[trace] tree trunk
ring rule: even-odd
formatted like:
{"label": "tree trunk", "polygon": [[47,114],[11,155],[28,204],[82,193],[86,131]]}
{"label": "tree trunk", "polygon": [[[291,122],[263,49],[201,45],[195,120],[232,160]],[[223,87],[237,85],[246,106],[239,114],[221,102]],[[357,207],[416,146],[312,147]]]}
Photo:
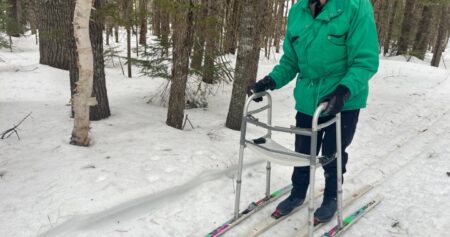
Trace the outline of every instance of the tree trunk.
{"label": "tree trunk", "polygon": [[445,5],[441,6],[441,14],[438,33],[437,39],[433,51],[433,57],[431,62],[431,66],[438,67],[439,67],[440,62],[442,55],[442,54],[446,47],[445,42],[447,42],[448,34],[448,29],[449,20],[450,8],[448,5]]}
{"label": "tree trunk", "polygon": [[34,0],[30,1],[28,8],[29,6],[27,17],[30,24],[31,32],[34,36],[35,35],[37,34],[37,16],[36,1]]}
{"label": "tree trunk", "polygon": [[139,37],[138,28],[139,20],[138,18],[139,16],[137,7],[132,7],[135,6],[137,6],[137,0],[134,0],[130,3],[132,4],[131,7],[133,11],[133,9],[134,8],[134,11],[131,13],[134,14],[134,23],[132,22],[133,35],[134,34],[135,34],[136,52],[136,57],[139,57]]}
{"label": "tree trunk", "polygon": [[372,5],[373,7],[374,15],[374,19],[376,23],[377,27],[377,33],[378,31],[379,27],[380,23],[379,25],[380,15],[380,9],[381,9],[380,7],[381,1],[377,0],[371,0]]}
{"label": "tree trunk", "polygon": [[264,16],[262,19],[263,23],[264,22],[262,30],[263,34],[263,45],[260,45],[265,47],[265,57],[269,59],[270,57],[270,52],[273,45],[273,38],[275,30],[275,21],[273,21],[275,15],[276,8],[274,7],[275,5],[275,0],[267,0],[265,6],[263,10],[264,14]]}
{"label": "tree trunk", "polygon": [[116,23],[114,26],[114,30],[115,42],[118,43],[119,43],[119,27]]}
{"label": "tree trunk", "polygon": [[243,108],[245,103],[247,87],[248,87],[251,81],[255,81],[257,75],[261,37],[262,19],[264,15],[264,10],[267,0],[242,0],[243,10],[240,25],[238,51],[235,72],[235,79],[233,86],[232,94],[226,123],[226,127],[236,130],[240,130],[241,126]]}
{"label": "tree trunk", "polygon": [[386,40],[389,29],[389,24],[391,16],[390,10],[392,3],[392,1],[386,1],[381,4],[381,10],[380,15],[381,13],[380,19],[381,17],[379,24],[380,24],[378,28],[378,36],[380,44],[379,46],[381,50],[381,46],[385,44],[384,43]]}
{"label": "tree trunk", "polygon": [[76,87],[76,92],[73,99],[75,115],[74,126],[70,143],[75,145],[84,146],[89,146],[90,139],[89,138],[89,110],[90,106],[95,104],[94,99],[90,96],[92,95],[93,77],[93,56],[91,44],[89,37],[89,23],[92,4],[92,0],[77,0],[75,6],[73,26],[77,50],[77,63],[79,71],[79,80]]}
{"label": "tree trunk", "polygon": [[51,0],[37,0],[37,6],[38,12],[37,16],[38,20],[39,37],[40,37],[39,43],[40,63],[46,65],[65,70],[69,70],[69,63],[70,63],[68,50],[69,44],[67,35],[69,34],[69,28],[73,26],[69,16],[70,16],[74,13],[70,11],[69,1]]}
{"label": "tree trunk", "polygon": [[397,18],[397,13],[399,2],[399,0],[394,0],[393,3],[393,4],[389,12],[390,18],[389,17],[388,27],[386,30],[386,38],[384,39],[383,46],[383,51],[384,49],[383,55],[387,55],[389,52],[391,46],[392,36],[394,31],[394,27],[396,16]]}
{"label": "tree trunk", "polygon": [[406,3],[404,12],[404,16],[401,30],[399,43],[398,44],[398,50],[397,55],[403,55],[408,53],[408,47],[409,49],[411,31],[413,30],[414,16],[414,7],[416,0],[406,0]]}
{"label": "tree trunk", "polygon": [[[160,14],[161,24],[160,28],[161,32],[160,44],[165,48],[165,54],[168,55],[170,44],[169,38],[170,36],[170,32],[171,28],[170,27],[170,16],[169,7],[165,5],[161,6],[160,7]],[[166,0],[164,1],[168,1],[170,0]]]}
{"label": "tree trunk", "polygon": [[230,10],[229,17],[227,20],[224,43],[224,49],[225,53],[229,53],[234,54],[236,53],[237,43],[238,30],[239,26],[240,10],[241,1],[239,0],[233,0],[232,2],[232,6]]}
{"label": "tree trunk", "polygon": [[132,17],[132,5],[131,1],[126,0],[125,2],[124,0],[124,12],[125,10],[124,16],[127,38],[127,67],[128,77],[131,78],[132,76],[132,72],[131,63],[132,65],[131,58],[131,37]]}
{"label": "tree trunk", "polygon": [[191,63],[191,68],[200,71],[202,66],[203,59],[204,53],[205,39],[206,23],[206,19],[208,14],[208,10],[207,6],[208,4],[208,0],[201,0],[200,6],[201,10],[197,12],[196,17],[195,33],[193,43],[193,53]]}
{"label": "tree trunk", "polygon": [[177,129],[182,129],[182,125],[184,116],[185,102],[185,92],[189,66],[189,58],[192,41],[193,15],[192,11],[193,5],[193,0],[177,0],[176,2],[178,5],[177,11],[174,15],[173,53],[173,63],[171,85],[169,103],[166,124]]}
{"label": "tree trunk", "polygon": [[24,28],[22,24],[23,21],[22,16],[23,18],[22,13],[21,0],[8,0],[8,2],[9,8],[7,9],[8,17],[7,21],[7,26],[6,30],[8,35],[14,37],[20,37],[20,35],[24,33],[23,28]]}
{"label": "tree trunk", "polygon": [[205,50],[205,56],[203,70],[203,76],[202,78],[203,82],[210,84],[214,83],[215,65],[215,60],[218,52],[217,47],[218,47],[219,31],[218,24],[219,26],[219,20],[218,13],[219,15],[220,4],[215,0],[208,0],[208,22],[211,23],[207,25],[206,35]]}
{"label": "tree trunk", "polygon": [[280,51],[280,40],[282,36],[281,34],[283,26],[283,21],[285,4],[285,0],[278,0],[278,6],[276,18],[276,22],[274,38],[274,43],[276,51],[276,53],[279,53]]}
{"label": "tree trunk", "polygon": [[160,8],[158,5],[158,2],[155,0],[153,0],[152,5],[152,24],[153,34],[159,38],[161,37],[161,22],[160,18],[161,13]]}
{"label": "tree trunk", "polygon": [[97,13],[101,10],[105,0],[95,0],[94,7],[97,10],[92,12],[94,13],[90,22],[90,37],[93,50],[94,62],[94,71],[93,88],[93,92],[92,97],[95,97],[97,101],[97,105],[90,107],[90,120],[95,121],[103,119],[108,117],[111,115],[107,93],[106,85],[104,64],[103,45],[103,40],[104,20],[102,16]]}
{"label": "tree trunk", "polygon": [[[94,6],[95,10],[92,11],[91,19],[89,25],[89,31],[94,60],[93,89],[92,97],[96,97],[97,104],[90,107],[90,121],[97,121],[111,116],[105,78],[103,47],[103,25],[104,20],[102,16],[96,13],[102,9],[105,0],[95,0]],[[70,75],[71,95],[74,96],[76,83],[79,79],[79,72],[76,63],[76,51],[71,49],[72,61],[70,68]],[[71,48],[76,49],[75,40],[72,29],[71,36],[73,38]],[[74,112],[73,103],[72,105],[72,117]],[[74,0],[68,0],[73,4],[74,4]],[[72,4],[72,9],[75,7]]]}
{"label": "tree trunk", "polygon": [[141,0],[139,1],[140,11],[140,32],[139,43],[142,45],[146,45],[147,33],[147,0]]}
{"label": "tree trunk", "polygon": [[432,28],[430,27],[432,22],[433,16],[433,6],[429,4],[428,4],[423,7],[423,10],[422,17],[419,23],[417,32],[415,38],[413,49],[411,53],[411,55],[415,56],[422,60],[424,60],[429,40],[430,32]]}

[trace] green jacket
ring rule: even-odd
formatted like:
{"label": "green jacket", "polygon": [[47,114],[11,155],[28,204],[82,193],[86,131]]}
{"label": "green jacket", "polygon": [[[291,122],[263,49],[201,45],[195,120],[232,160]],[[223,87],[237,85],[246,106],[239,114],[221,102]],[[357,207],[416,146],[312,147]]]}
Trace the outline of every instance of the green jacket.
{"label": "green jacket", "polygon": [[368,97],[368,81],[377,71],[379,63],[378,42],[377,32],[372,7],[369,0],[328,0],[319,15],[314,19],[311,13],[308,0],[301,0],[291,8],[288,18],[287,29],[283,45],[284,53],[279,63],[270,74],[276,84],[276,89],[283,87],[298,75],[294,92],[296,103],[296,110],[309,115],[313,114],[321,98],[330,93],[340,84],[344,85],[351,91],[351,96],[346,103],[343,110],[350,110],[364,108]]}

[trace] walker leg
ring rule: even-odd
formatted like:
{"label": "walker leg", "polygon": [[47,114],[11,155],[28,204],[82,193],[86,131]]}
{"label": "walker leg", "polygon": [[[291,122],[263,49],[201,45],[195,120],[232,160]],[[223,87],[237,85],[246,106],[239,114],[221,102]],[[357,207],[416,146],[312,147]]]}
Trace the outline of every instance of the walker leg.
{"label": "walker leg", "polygon": [[239,218],[239,211],[240,199],[241,189],[242,179],[243,161],[244,145],[240,145],[239,156],[238,170],[236,184],[236,191],[235,202],[234,217],[235,219]]}
{"label": "walker leg", "polygon": [[308,225],[308,235],[309,237],[313,237],[314,227],[314,200],[315,192],[314,194],[315,186],[315,179],[317,148],[317,131],[313,131],[311,136],[310,163],[310,175],[309,180],[310,178],[309,193],[309,201],[308,214],[309,218]]}
{"label": "walker leg", "polygon": [[270,191],[271,175],[271,162],[267,162],[266,169],[266,190],[265,194],[266,198],[269,198],[271,194]]}
{"label": "walker leg", "polygon": [[338,208],[337,213],[337,221],[338,221],[337,225],[340,230],[343,226],[343,219],[342,214],[343,216],[342,203],[342,162],[341,131],[341,114],[339,113],[337,114],[336,115],[336,136],[337,168],[337,204]]}

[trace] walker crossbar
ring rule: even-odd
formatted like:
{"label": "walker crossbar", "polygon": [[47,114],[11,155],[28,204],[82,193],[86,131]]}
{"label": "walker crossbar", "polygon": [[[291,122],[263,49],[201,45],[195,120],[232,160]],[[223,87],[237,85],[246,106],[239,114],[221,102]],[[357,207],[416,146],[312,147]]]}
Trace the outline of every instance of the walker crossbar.
{"label": "walker crossbar", "polygon": [[292,133],[300,135],[311,136],[312,132],[311,133],[311,129],[304,129],[293,127],[295,128],[289,128],[277,126],[272,126],[268,125],[265,123],[260,122],[251,117],[246,117],[247,123],[250,123],[263,128],[273,131],[275,131],[289,133],[293,134]]}
{"label": "walker crossbar", "polygon": [[[341,144],[341,117],[339,112],[335,117],[321,124],[317,123],[321,114],[328,104],[323,103],[318,106],[313,116],[311,129],[298,128],[294,126],[290,128],[276,126],[272,126],[272,98],[268,92],[262,92],[251,95],[247,100],[244,107],[241,129],[241,133],[238,168],[234,215],[235,219],[239,218],[239,210],[242,180],[242,176],[244,153],[244,149],[248,147],[256,153],[261,158],[267,160],[266,171],[266,189],[265,194],[268,199],[270,195],[271,162],[278,164],[292,166],[310,166],[310,174],[308,218],[308,225],[309,237],[313,237],[314,223],[314,201],[315,175],[316,167],[321,165],[324,157],[317,156],[317,137],[319,131],[336,123],[336,140],[337,180],[337,194],[338,210],[337,212],[338,228],[342,228],[342,167]],[[310,154],[304,154],[293,151],[279,144],[271,139],[272,131],[302,135],[311,137],[311,141]],[[246,138],[246,132],[248,123],[267,130],[267,134],[260,138],[253,140]],[[264,97],[268,102],[260,108],[248,111],[253,99]],[[267,110],[267,123],[261,122],[252,115],[259,113]]]}

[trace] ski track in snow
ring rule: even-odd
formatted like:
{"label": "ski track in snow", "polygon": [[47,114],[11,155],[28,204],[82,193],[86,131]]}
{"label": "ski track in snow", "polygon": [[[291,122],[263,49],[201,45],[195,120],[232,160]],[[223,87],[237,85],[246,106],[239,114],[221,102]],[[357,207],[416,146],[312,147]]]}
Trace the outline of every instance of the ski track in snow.
{"label": "ski track in snow", "polygon": [[[153,211],[160,205],[167,202],[176,201],[180,195],[184,194],[189,191],[196,188],[206,182],[218,179],[224,176],[232,177],[238,166],[234,165],[224,170],[216,171],[206,171],[200,175],[183,184],[158,193],[131,200],[98,213],[93,213],[88,215],[76,216],[44,233],[38,236],[44,237],[73,235],[75,233],[79,231],[83,232],[93,228],[98,228],[106,224],[112,224],[120,220],[120,222],[126,221],[134,217],[144,215]],[[263,162],[262,160],[258,160],[245,164],[244,168],[249,168]]]}

